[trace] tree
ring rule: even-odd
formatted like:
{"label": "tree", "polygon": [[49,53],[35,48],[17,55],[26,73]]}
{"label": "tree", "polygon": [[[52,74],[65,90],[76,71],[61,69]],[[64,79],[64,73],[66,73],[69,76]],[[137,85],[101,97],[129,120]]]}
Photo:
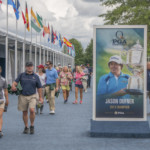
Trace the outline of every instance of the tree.
{"label": "tree", "polygon": [[93,64],[93,40],[92,38],[85,51],[84,57],[84,60],[85,64],[89,63],[91,67]]}
{"label": "tree", "polygon": [[[128,25],[148,25],[148,41],[150,41],[150,0],[100,0],[101,3],[102,1],[102,5],[109,7],[116,7],[112,10],[107,11],[107,13],[99,15],[99,17],[104,17],[105,24],[110,24],[114,25],[116,24],[123,25],[121,24]],[[148,42],[148,52],[150,55],[150,42]]]}
{"label": "tree", "polygon": [[73,38],[69,40],[74,46],[75,50],[75,65],[79,65],[84,64],[84,59],[83,48],[80,42],[77,40]]}
{"label": "tree", "polygon": [[63,53],[68,54],[68,49],[67,45],[64,45],[63,48]]}

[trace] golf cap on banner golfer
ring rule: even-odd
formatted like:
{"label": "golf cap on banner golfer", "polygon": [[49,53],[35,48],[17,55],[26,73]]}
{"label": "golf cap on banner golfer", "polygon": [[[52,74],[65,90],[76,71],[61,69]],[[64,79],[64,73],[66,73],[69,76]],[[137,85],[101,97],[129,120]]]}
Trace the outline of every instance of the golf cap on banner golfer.
{"label": "golf cap on banner golfer", "polygon": [[121,57],[117,55],[113,55],[115,56],[111,56],[109,60],[108,64],[111,62],[116,62],[118,64],[123,64]]}

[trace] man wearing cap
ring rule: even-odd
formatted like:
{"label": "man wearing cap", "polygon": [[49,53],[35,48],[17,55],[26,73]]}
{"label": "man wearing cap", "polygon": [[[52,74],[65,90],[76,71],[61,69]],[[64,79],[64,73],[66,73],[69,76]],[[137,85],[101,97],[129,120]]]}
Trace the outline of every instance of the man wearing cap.
{"label": "man wearing cap", "polygon": [[28,125],[28,108],[30,112],[30,120],[31,124],[30,129],[30,134],[34,134],[34,125],[35,115],[36,99],[37,95],[36,94],[36,88],[37,90],[39,95],[39,99],[43,104],[42,91],[42,86],[39,77],[33,71],[34,67],[32,62],[27,62],[26,65],[26,70],[23,74],[22,72],[13,83],[12,86],[12,90],[15,91],[17,90],[16,87],[19,81],[22,87],[22,91],[20,96],[19,94],[18,101],[18,110],[23,112],[23,119],[25,127],[23,132],[24,134],[28,134],[29,130]]}
{"label": "man wearing cap", "polygon": [[113,55],[115,56],[111,56],[109,61],[108,64],[110,71],[110,73],[102,76],[99,80],[98,86],[97,95],[106,95],[104,94],[108,95],[110,94],[112,96],[120,98],[127,98],[128,96],[126,92],[123,90],[127,87],[129,76],[128,74],[123,74],[121,71],[123,67],[123,65],[121,57],[117,55]]}
{"label": "man wearing cap", "polygon": [[46,93],[48,97],[49,103],[50,114],[55,114],[55,92],[59,91],[58,90],[58,76],[57,71],[54,67],[53,69],[53,63],[51,61],[47,61],[46,65],[48,69],[46,69]]}

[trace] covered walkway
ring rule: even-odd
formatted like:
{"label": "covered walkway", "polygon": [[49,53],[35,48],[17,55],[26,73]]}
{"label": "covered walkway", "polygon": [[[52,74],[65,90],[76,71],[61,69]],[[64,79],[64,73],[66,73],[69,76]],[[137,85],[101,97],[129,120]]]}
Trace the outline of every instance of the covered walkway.
{"label": "covered walkway", "polygon": [[[28,61],[32,61],[34,65],[36,66],[40,64],[45,64],[46,61],[49,60],[53,61],[53,64],[56,65],[59,63],[63,66],[70,64],[71,64],[72,68],[74,67],[74,57],[73,57],[51,48],[38,43],[33,43],[27,40],[23,40],[25,39],[22,37],[16,36],[16,35],[12,33],[8,33],[8,35],[5,30],[0,29],[0,66],[1,64],[3,70],[3,74],[2,75],[9,81],[7,82],[11,84],[17,76],[17,75],[25,70],[25,63]],[[36,71],[36,67],[35,67],[35,71]],[[8,39],[8,43],[7,41]]]}

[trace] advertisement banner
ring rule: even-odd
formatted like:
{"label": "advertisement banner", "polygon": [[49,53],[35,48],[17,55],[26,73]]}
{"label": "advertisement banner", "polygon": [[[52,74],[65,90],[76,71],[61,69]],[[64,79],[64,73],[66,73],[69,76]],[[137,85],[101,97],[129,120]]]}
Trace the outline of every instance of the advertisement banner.
{"label": "advertisement banner", "polygon": [[131,121],[136,120],[142,121],[146,120],[146,75],[146,67],[147,35],[147,26],[94,26],[94,54],[93,58],[94,62],[93,61],[94,71],[94,79],[93,102],[93,120],[102,120]]}

